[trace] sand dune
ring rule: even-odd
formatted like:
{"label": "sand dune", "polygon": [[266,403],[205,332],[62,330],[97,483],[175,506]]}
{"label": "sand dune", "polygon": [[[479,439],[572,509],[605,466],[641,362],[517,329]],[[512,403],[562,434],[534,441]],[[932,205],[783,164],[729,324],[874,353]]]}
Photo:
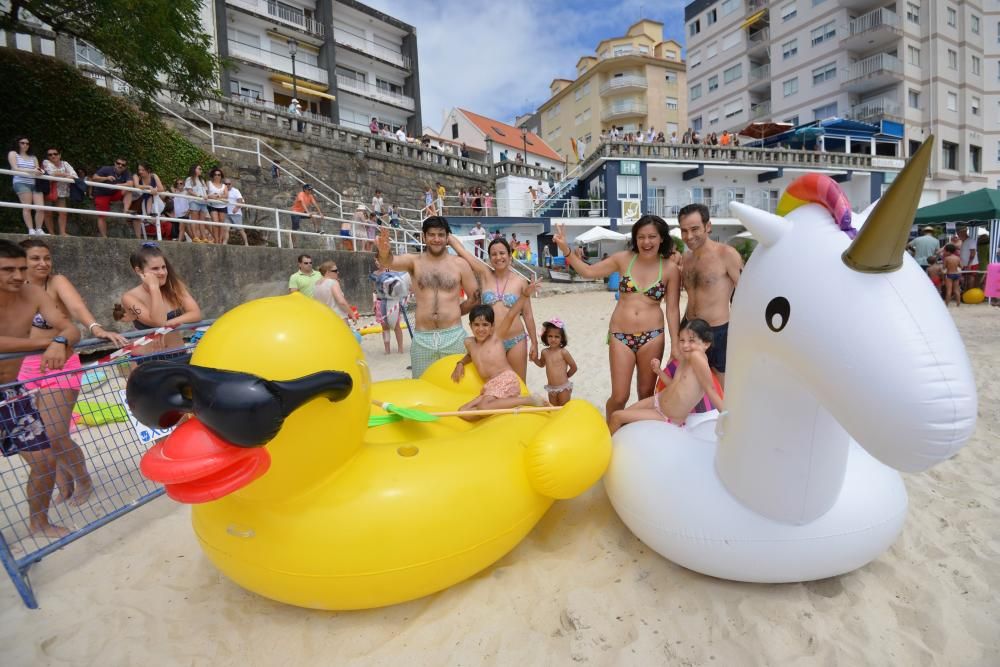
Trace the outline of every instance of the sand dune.
{"label": "sand dune", "polygon": [[[974,441],[951,460],[924,474],[905,476],[912,506],[904,532],[891,551],[865,568],[842,577],[807,584],[749,585],[711,579],[680,568],[648,550],[618,520],[599,485],[578,499],[558,503],[515,551],[475,578],[428,598],[385,609],[345,613],[324,613],[284,606],[243,591],[220,576],[202,555],[190,528],[188,509],[160,499],[42,561],[32,572],[41,610],[26,611],[9,583],[0,587],[0,636],[4,665],[122,664],[468,665],[475,664],[712,665],[789,664],[1000,665],[1000,611],[995,596],[1000,586],[1000,545],[998,436],[1000,432],[1000,311],[984,306],[952,310],[973,359],[980,391],[980,421]],[[555,315],[567,321],[571,350],[580,365],[575,395],[603,407],[609,386],[604,336],[613,301],[606,292],[540,298],[535,304],[537,322]],[[364,344],[375,379],[404,376],[409,355],[383,356],[379,337],[367,336]],[[542,370],[531,368],[528,383],[536,390],[545,382]]]}

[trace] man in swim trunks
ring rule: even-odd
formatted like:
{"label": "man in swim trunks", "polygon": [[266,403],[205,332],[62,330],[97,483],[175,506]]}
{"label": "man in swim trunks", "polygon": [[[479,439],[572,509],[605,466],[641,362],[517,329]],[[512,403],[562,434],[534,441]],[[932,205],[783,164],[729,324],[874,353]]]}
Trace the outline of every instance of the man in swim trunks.
{"label": "man in swim trunks", "polygon": [[[80,338],[79,332],[41,287],[26,284],[27,264],[25,250],[7,240],[0,240],[0,353],[42,352],[41,368],[43,372],[61,369]],[[33,534],[56,538],[65,536],[69,530],[49,523],[47,513],[55,481],[56,461],[32,394],[22,384],[10,384],[17,380],[21,359],[0,360],[0,452],[5,457],[20,455],[30,467],[25,493],[29,507],[29,528]],[[39,313],[58,334],[48,343],[29,337],[32,320]]]}
{"label": "man in swim trunks", "polygon": [[687,304],[681,327],[689,320],[702,319],[711,326],[714,341],[707,352],[709,364],[718,376],[720,382],[724,387],[726,364],[726,353],[731,302],[743,265],[740,255],[733,247],[714,241],[709,237],[711,225],[708,207],[702,204],[690,204],[679,210],[678,219],[683,241],[687,248],[682,258],[682,278],[687,297]]}
{"label": "man in swim trunks", "polygon": [[[447,251],[450,228],[444,217],[432,216],[424,220],[422,230],[425,249],[419,255],[409,254],[395,257],[391,252],[389,230],[383,226],[378,237],[378,258],[381,265],[391,270],[408,272],[412,278],[412,287],[416,302],[415,329],[411,346],[412,377],[418,378],[434,361],[453,354],[466,353],[464,342],[467,335],[461,323],[461,317],[480,301],[475,277],[468,263]],[[468,298],[462,302],[462,290]]]}

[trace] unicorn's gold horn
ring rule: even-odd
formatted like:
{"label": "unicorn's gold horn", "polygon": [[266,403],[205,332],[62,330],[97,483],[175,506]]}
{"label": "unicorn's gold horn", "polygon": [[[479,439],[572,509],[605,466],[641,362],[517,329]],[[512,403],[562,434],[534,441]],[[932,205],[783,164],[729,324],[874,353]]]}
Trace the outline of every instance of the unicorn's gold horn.
{"label": "unicorn's gold horn", "polygon": [[910,159],[872,211],[867,221],[842,257],[847,266],[859,272],[872,273],[883,273],[895,271],[902,266],[903,256],[928,169],[933,148],[934,136],[930,135]]}

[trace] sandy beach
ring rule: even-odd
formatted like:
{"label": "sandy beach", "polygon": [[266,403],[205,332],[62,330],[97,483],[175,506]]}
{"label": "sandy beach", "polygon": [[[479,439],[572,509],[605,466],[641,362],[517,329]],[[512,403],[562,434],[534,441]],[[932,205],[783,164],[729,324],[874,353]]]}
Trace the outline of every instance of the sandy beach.
{"label": "sandy beach", "polygon": [[[712,579],[678,567],[646,548],[616,517],[600,483],[575,500],[558,502],[517,549],[472,579],[427,598],[384,609],[342,613],[320,612],[281,605],[240,589],[217,572],[202,554],[190,526],[189,509],[163,497],[45,559],[31,570],[40,610],[25,609],[9,580],[0,585],[0,641],[3,665],[367,665],[549,665],[579,663],[595,665],[854,665],[999,665],[1000,657],[1000,491],[1000,310],[985,306],[951,308],[972,360],[979,389],[979,423],[974,439],[952,459],[923,474],[905,475],[911,509],[902,535],[890,551],[862,569],[837,578],[804,584],[750,585]],[[602,408],[609,391],[605,334],[614,301],[608,292],[590,292],[539,298],[534,305],[537,323],[555,315],[566,320],[570,350],[580,366],[574,395]],[[409,354],[384,356],[380,336],[366,336],[364,345],[374,380],[408,377]],[[532,366],[528,385],[540,392],[545,372]]]}

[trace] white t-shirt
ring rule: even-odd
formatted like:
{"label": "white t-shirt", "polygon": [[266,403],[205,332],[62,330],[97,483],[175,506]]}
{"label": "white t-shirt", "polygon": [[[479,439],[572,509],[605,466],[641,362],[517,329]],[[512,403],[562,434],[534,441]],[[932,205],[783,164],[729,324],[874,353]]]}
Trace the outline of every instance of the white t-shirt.
{"label": "white t-shirt", "polygon": [[470,236],[479,237],[485,237],[486,233],[485,228],[481,227],[473,227],[469,233]]}
{"label": "white t-shirt", "polygon": [[406,135],[405,131],[401,128],[398,128],[395,134],[396,135],[396,139],[401,142],[405,142],[406,140]]}
{"label": "white t-shirt", "polygon": [[378,196],[372,198],[372,210],[376,213],[382,213],[383,210],[384,200],[382,197],[376,197]]}
{"label": "white t-shirt", "polygon": [[[963,268],[972,265],[976,265],[979,263],[978,256],[978,246],[977,239],[971,236],[962,243],[960,253]],[[969,257],[971,252],[973,258],[970,262]]]}
{"label": "white t-shirt", "polygon": [[182,197],[173,197],[172,199],[174,207],[174,217],[181,218],[188,214],[189,208],[189,200]]}
{"label": "white t-shirt", "polygon": [[242,199],[242,195],[238,189],[234,186],[229,186],[227,213],[231,215],[242,214],[242,210],[239,204]]}

